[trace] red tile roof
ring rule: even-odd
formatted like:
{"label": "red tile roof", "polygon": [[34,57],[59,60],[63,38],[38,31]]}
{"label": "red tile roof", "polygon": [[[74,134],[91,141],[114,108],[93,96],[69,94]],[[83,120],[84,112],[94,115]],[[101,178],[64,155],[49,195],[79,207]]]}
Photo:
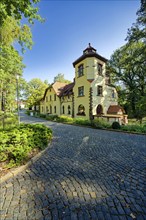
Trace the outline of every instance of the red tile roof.
{"label": "red tile roof", "polygon": [[70,84],[64,86],[64,87],[61,92],[59,96],[62,97],[60,96],[65,96],[73,93],[73,90],[72,92],[74,85],[74,83],[70,83]]}
{"label": "red tile roof", "polygon": [[122,113],[125,113],[124,109],[120,106],[118,105],[110,105],[108,109],[107,114],[116,114],[120,111],[122,111]]}
{"label": "red tile roof", "polygon": [[67,84],[68,83],[55,82],[52,86],[56,94],[59,96],[64,88]]}

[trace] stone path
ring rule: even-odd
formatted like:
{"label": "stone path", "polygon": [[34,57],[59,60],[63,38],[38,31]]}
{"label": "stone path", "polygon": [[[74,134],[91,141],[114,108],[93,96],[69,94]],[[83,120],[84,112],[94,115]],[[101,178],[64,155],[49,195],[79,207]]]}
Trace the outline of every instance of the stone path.
{"label": "stone path", "polygon": [[31,123],[44,123],[52,128],[54,137],[53,141],[45,153],[26,170],[14,177],[1,184],[1,220],[52,220],[87,220],[91,219],[96,220],[119,220],[134,219],[139,220],[146,219],[146,136],[120,133],[113,132],[60,124],[56,123],[48,122],[44,120],[22,115],[20,120]]}

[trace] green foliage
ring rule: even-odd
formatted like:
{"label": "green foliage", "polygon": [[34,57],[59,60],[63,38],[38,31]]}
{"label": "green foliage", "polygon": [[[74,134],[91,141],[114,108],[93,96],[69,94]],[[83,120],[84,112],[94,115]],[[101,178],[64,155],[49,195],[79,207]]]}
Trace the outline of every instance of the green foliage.
{"label": "green foliage", "polygon": [[44,114],[39,114],[39,117],[44,118],[46,118],[46,115]]}
{"label": "green foliage", "polygon": [[57,122],[70,123],[72,124],[74,120],[73,118],[67,116],[61,115],[63,116],[59,116],[56,120],[57,120]]}
{"label": "green foliage", "polygon": [[111,128],[111,125],[103,119],[99,118],[97,118],[92,121],[92,126],[96,128],[102,129],[103,128]]}
{"label": "green foliage", "polygon": [[145,101],[146,93],[146,67],[145,62],[146,46],[145,42],[146,30],[145,26],[146,24],[146,0],[141,0],[141,6],[137,13],[137,20],[128,31],[127,39],[127,43],[123,46],[115,51],[111,57],[109,64],[109,70],[113,78],[113,80],[116,84],[122,86],[118,94],[123,96],[120,98],[120,102],[126,109],[131,117],[134,117],[140,120],[146,115],[146,105],[145,107],[146,99]]}
{"label": "green foliage", "polygon": [[144,43],[142,42],[135,42],[133,43],[124,45],[124,46],[114,52],[114,53],[111,57],[108,68],[112,75],[113,80],[118,86],[120,83],[119,91],[119,95],[121,95],[120,102],[122,105],[127,107],[128,114],[129,114],[134,117],[138,117],[142,116],[143,118],[146,114],[146,111],[143,100],[146,95],[146,72],[145,59],[144,55],[146,52],[146,48]]}
{"label": "green foliage", "polygon": [[43,99],[43,97],[45,90],[48,86],[48,85],[44,83],[41,79],[37,78],[36,78],[32,79],[32,80],[28,82],[27,87],[25,89],[25,95],[27,100],[27,104],[29,107],[36,106],[39,102],[42,97]]}
{"label": "green foliage", "polygon": [[121,127],[119,123],[120,122],[116,122],[116,121],[112,123],[112,128],[115,129],[120,129]]}
{"label": "green foliage", "polygon": [[75,118],[74,121],[75,124],[84,125],[90,126],[91,124],[90,120],[85,119],[81,118]]}
{"label": "green foliage", "polygon": [[129,125],[121,126],[121,130],[125,131],[134,132],[142,133],[146,133],[146,125],[138,125],[134,124],[136,125],[132,124],[134,125]]}
{"label": "green foliage", "polygon": [[46,119],[52,121],[57,121],[58,119],[58,115],[46,115]]}
{"label": "green foliage", "polygon": [[5,112],[7,113],[1,112],[0,113],[0,130],[9,129],[13,128],[14,127],[18,126],[18,115],[14,114],[13,114],[10,112]]}
{"label": "green foliage", "polygon": [[38,0],[17,0],[13,1],[5,0],[1,0],[0,3],[0,25],[2,25],[8,15],[9,16],[13,17],[17,20],[21,20],[23,16],[28,19],[29,22],[32,23],[33,23],[33,20],[36,19],[42,21],[42,19],[38,13],[38,8],[34,5],[40,1]]}
{"label": "green foliage", "polygon": [[36,125],[28,124],[21,124],[19,128],[15,128],[10,130],[0,132],[0,161],[7,161],[9,167],[15,166],[23,163],[23,161],[27,159],[29,152],[31,152],[33,148],[43,149],[47,146],[48,142],[52,139],[52,133],[51,129],[50,129],[45,126],[41,124],[34,124]]}
{"label": "green foliage", "polygon": [[137,12],[137,18],[135,24],[134,22],[132,26],[129,30],[128,28],[128,34],[126,40],[128,40],[130,42],[138,42],[139,40],[141,41],[145,41],[146,31],[145,24],[146,26],[146,2],[145,0],[141,0],[141,4],[140,8]]}
{"label": "green foliage", "polygon": [[[26,24],[21,24],[21,20],[23,16],[28,19],[29,23],[33,23],[33,19],[42,20],[38,13],[38,8],[35,7],[35,4],[40,0],[14,0],[16,1],[8,0],[1,0],[0,3],[0,60],[1,64],[0,71],[0,97],[2,109],[6,111],[12,111],[16,107],[15,103],[16,93],[16,75],[20,76],[21,78],[24,66],[22,62],[22,58],[14,47],[15,43],[19,43],[22,49],[22,53],[27,48],[31,49],[32,45],[32,36],[30,27]],[[19,83],[19,90],[23,82],[22,81],[20,77]]]}

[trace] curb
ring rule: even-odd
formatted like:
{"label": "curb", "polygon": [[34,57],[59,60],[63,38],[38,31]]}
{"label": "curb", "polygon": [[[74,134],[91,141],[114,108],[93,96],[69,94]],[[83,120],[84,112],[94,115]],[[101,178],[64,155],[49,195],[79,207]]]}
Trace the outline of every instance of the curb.
{"label": "curb", "polygon": [[0,178],[0,184],[1,184],[10,179],[11,178],[15,177],[17,175],[21,172],[25,170],[31,165],[39,159],[40,157],[41,156],[47,151],[50,146],[51,143],[49,143],[48,147],[43,150],[36,155],[27,162],[26,164],[21,166],[17,168],[14,168],[14,170],[10,170],[9,173],[8,173],[5,175],[1,177]]}

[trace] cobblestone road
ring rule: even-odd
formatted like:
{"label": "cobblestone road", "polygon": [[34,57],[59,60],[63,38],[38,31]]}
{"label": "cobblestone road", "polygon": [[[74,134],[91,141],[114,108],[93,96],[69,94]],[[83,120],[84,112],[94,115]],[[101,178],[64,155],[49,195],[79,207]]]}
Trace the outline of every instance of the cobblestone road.
{"label": "cobblestone road", "polygon": [[16,176],[1,184],[1,220],[26,220],[43,220],[87,220],[91,219],[96,220],[106,220],[115,219],[119,220],[132,219],[142,220],[146,219],[146,178],[145,174],[146,162],[146,136],[120,133],[73,126],[49,122],[39,119],[27,116],[22,116],[22,121],[33,123],[37,122],[46,124],[53,129],[54,138],[52,143],[45,153],[26,170],[20,173]]}

